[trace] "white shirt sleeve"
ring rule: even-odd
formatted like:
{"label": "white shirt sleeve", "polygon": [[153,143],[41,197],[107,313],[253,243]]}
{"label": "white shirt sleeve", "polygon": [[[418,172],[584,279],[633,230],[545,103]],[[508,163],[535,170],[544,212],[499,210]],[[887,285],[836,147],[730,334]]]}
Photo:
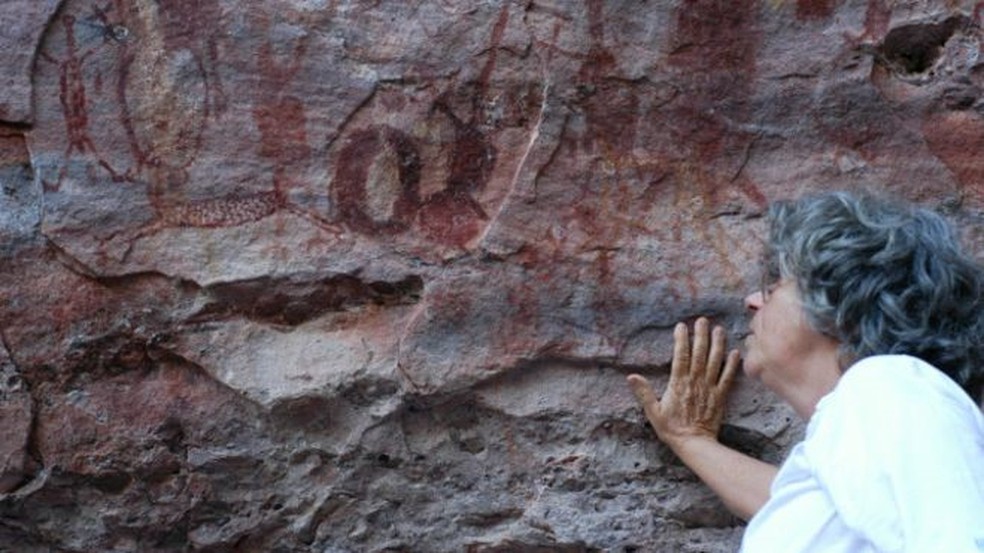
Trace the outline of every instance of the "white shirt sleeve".
{"label": "white shirt sleeve", "polygon": [[984,553],[984,423],[979,409],[964,392],[937,369],[917,359],[905,356],[878,356],[858,362],[845,373],[834,392],[818,406],[804,444],[814,464],[816,475],[845,525],[864,537],[880,552],[914,552]]}

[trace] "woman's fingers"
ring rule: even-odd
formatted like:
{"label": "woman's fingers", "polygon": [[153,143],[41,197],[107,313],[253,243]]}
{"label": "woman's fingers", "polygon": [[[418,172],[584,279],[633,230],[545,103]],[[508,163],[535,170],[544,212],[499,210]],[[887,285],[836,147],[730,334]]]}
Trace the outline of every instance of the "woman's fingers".
{"label": "woman's fingers", "polygon": [[656,400],[654,391],[645,377],[637,374],[630,374],[627,378],[627,380],[631,390],[639,403],[645,405]]}
{"label": "woman's fingers", "polygon": [[703,317],[699,317],[694,324],[693,348],[690,363],[690,372],[695,376],[699,376],[705,371],[708,356],[709,346],[709,321]]}
{"label": "woman's fingers", "polygon": [[737,349],[728,353],[726,349],[726,336],[723,328],[717,327],[711,330],[709,320],[700,317],[695,323],[692,338],[687,325],[680,323],[674,329],[674,345],[670,377],[662,397],[658,397],[656,392],[646,378],[638,374],[632,374],[627,377],[628,384],[637,401],[644,409],[647,418],[661,440],[669,443],[680,436],[705,435],[716,435],[721,423],[727,391],[735,377],[740,360]]}
{"label": "woman's fingers", "polygon": [[721,394],[727,394],[731,387],[735,379],[740,363],[740,355],[739,350],[735,349],[729,353],[718,384],[719,390]]}
{"label": "woman's fingers", "polygon": [[711,334],[711,342],[710,351],[708,355],[705,374],[706,381],[712,385],[716,384],[719,378],[726,351],[726,339],[724,329],[719,326],[715,326]]}
{"label": "woman's fingers", "polygon": [[651,418],[651,413],[658,409],[659,403],[654,390],[645,377],[637,374],[632,374],[627,377],[628,384],[631,390],[638,402],[643,408],[648,418]]}
{"label": "woman's fingers", "polygon": [[673,357],[671,365],[671,380],[684,378],[690,371],[691,356],[690,347],[689,332],[686,324],[682,323],[678,323],[674,329],[674,340]]}

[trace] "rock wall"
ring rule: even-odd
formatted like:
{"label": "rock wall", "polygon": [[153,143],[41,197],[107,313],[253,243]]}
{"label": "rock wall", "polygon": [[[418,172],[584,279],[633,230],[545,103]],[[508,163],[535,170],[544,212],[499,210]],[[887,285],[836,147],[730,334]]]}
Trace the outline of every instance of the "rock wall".
{"label": "rock wall", "polygon": [[[710,314],[740,342],[746,324],[741,297],[756,286],[763,209],[771,199],[833,188],[888,190],[949,213],[978,251],[984,206],[984,73],[980,3],[906,0],[525,0],[376,2],[329,0],[11,0],[0,5],[0,253],[0,551],[470,551],[734,551],[743,527],[650,433],[624,384],[625,373],[639,371],[665,383],[674,322]],[[777,461],[803,429],[792,412],[754,382],[741,380],[734,395],[723,439],[747,452]]]}

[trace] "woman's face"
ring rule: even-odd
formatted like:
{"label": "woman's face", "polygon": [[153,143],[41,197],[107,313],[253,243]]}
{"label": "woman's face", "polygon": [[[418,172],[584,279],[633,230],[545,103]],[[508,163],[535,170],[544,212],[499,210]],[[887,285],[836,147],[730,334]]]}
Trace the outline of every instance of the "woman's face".
{"label": "woman's face", "polygon": [[805,372],[815,360],[835,358],[838,345],[836,341],[814,330],[808,323],[795,281],[788,279],[782,279],[745,298],[746,307],[754,312],[750,325],[750,332],[745,341],[744,370],[748,375],[759,379],[769,388],[779,393],[808,381],[809,377]]}

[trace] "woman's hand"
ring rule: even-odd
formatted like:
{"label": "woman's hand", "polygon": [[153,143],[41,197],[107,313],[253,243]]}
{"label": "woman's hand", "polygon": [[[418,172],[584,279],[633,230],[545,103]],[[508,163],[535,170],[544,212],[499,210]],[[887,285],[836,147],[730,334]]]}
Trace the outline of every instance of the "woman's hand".
{"label": "woman's hand", "polygon": [[738,350],[733,350],[726,355],[726,340],[723,328],[717,325],[712,332],[707,318],[700,318],[695,322],[692,348],[686,324],[678,323],[674,330],[674,346],[670,378],[666,390],[659,400],[648,381],[642,375],[634,374],[627,376],[629,385],[660,440],[675,450],[691,437],[716,439],[723,419],[727,396],[736,375],[740,357]]}
{"label": "woman's hand", "polygon": [[727,395],[737,372],[740,357],[736,349],[726,354],[726,340],[722,327],[715,327],[712,333],[708,320],[701,318],[695,322],[692,347],[686,324],[678,324],[674,331],[674,347],[670,378],[666,390],[660,400],[644,377],[635,374],[627,376],[629,384],[659,438],[718,495],[733,513],[747,521],[768,501],[770,488],[778,469],[730,448],[716,441],[723,418]]}

